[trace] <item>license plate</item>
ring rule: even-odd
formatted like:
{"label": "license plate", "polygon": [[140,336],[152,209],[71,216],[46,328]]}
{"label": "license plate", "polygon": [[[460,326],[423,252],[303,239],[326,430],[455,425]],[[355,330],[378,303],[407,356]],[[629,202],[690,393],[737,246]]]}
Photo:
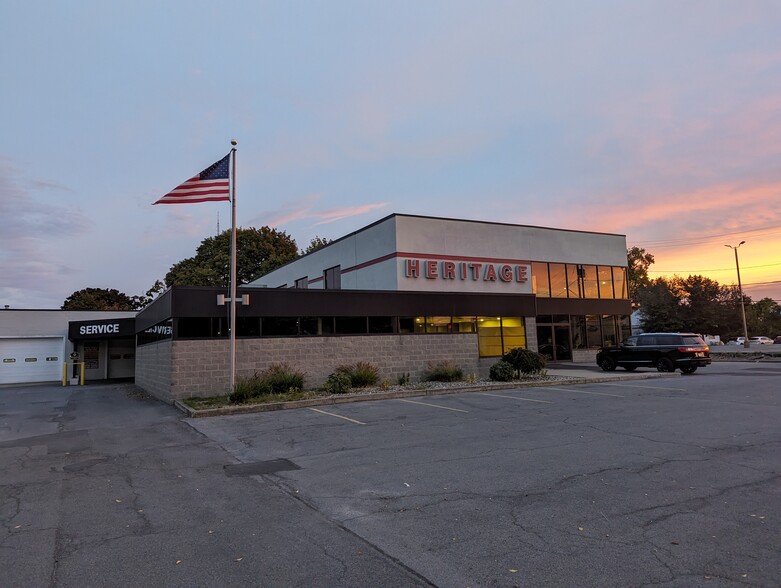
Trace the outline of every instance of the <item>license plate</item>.
{"label": "license plate", "polygon": [[695,355],[695,357],[704,357],[704,352],[696,352]]}

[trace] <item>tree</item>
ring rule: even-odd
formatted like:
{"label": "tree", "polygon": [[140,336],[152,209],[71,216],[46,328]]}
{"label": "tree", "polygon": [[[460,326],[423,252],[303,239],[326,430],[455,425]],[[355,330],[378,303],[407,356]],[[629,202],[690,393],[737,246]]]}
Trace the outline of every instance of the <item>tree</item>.
{"label": "tree", "polygon": [[670,283],[662,277],[652,281],[646,286],[638,290],[638,298],[642,313],[641,326],[645,332],[675,332],[683,329],[683,316],[680,301]]}
{"label": "tree", "polygon": [[[260,228],[237,228],[237,284],[245,284],[295,259],[299,255],[295,241],[284,232],[264,226]],[[230,229],[218,235],[204,239],[199,246],[194,257],[187,258],[173,265],[165,277],[166,286],[183,285],[228,287],[230,278]]]}
{"label": "tree", "polygon": [[766,336],[773,337],[781,335],[781,306],[772,299],[766,297],[746,307],[746,316],[749,333],[754,336]]}
{"label": "tree", "polygon": [[137,297],[131,297],[115,289],[91,288],[86,288],[73,293],[66,299],[61,307],[62,310],[93,310],[116,311],[129,311],[141,309]]}
{"label": "tree", "polygon": [[727,298],[724,287],[714,280],[700,275],[691,275],[687,278],[675,276],[669,283],[672,289],[682,306],[681,311],[682,328],[688,331],[705,334],[714,334],[719,332],[725,312],[723,303]]}
{"label": "tree", "polygon": [[311,241],[308,247],[301,251],[301,255],[305,255],[313,252],[324,247],[329,244],[333,242],[333,240],[317,236],[315,236]]}
{"label": "tree", "polygon": [[639,306],[640,301],[638,295],[639,290],[649,286],[650,280],[648,273],[648,268],[655,262],[653,254],[646,253],[645,249],[635,246],[627,250],[628,269],[627,273],[628,291],[633,307]]}
{"label": "tree", "polygon": [[163,292],[166,290],[165,285],[161,280],[156,280],[153,286],[149,289],[147,291],[145,295],[132,296],[132,299],[136,302],[138,309],[143,308],[149,304]]}

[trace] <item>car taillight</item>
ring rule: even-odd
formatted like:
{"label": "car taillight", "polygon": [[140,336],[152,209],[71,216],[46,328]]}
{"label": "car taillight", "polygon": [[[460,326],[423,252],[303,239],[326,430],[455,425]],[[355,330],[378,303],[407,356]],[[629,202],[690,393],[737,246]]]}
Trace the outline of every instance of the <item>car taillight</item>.
{"label": "car taillight", "polygon": [[679,352],[698,352],[709,351],[709,346],[704,346],[706,347],[679,347],[677,348]]}

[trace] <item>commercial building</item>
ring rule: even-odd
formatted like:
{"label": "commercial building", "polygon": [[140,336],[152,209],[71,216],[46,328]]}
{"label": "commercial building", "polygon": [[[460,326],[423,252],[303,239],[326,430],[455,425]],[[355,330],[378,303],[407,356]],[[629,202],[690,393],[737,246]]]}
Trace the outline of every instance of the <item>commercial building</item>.
{"label": "commercial building", "polygon": [[[309,385],[318,385],[339,365],[360,360],[373,362],[390,382],[403,373],[419,376],[429,361],[446,360],[459,364],[465,371],[482,374],[509,348],[524,347],[540,351],[554,361],[591,361],[600,345],[615,343],[629,334],[631,307],[627,296],[626,237],[622,235],[485,222],[393,214],[296,260],[239,289],[245,301],[237,307],[237,375],[242,378],[280,361],[306,371]],[[228,307],[219,301],[228,291],[217,288],[172,288],[139,313],[135,326],[137,337],[136,383],[161,399],[170,400],[192,395],[203,396],[226,392],[229,380]]]}

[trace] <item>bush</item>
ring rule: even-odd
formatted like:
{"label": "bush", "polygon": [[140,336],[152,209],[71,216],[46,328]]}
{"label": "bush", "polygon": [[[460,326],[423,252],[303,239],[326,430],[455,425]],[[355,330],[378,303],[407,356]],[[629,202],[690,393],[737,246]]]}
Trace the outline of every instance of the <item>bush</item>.
{"label": "bush", "polygon": [[428,366],[423,376],[423,381],[430,381],[451,382],[463,380],[463,372],[461,368],[448,361],[442,361],[438,362],[429,362]]}
{"label": "bush", "polygon": [[511,381],[515,376],[515,369],[513,365],[503,360],[501,360],[491,366],[489,372],[489,376],[492,381],[497,381],[504,382]]}
{"label": "bush", "polygon": [[351,380],[348,374],[343,371],[336,371],[329,375],[322,389],[327,393],[332,394],[343,394],[348,392],[351,387]]}
{"label": "bush", "polygon": [[288,365],[283,363],[281,364],[273,364],[261,372],[259,377],[263,380],[268,387],[267,392],[275,394],[281,394],[293,391],[299,391],[303,390],[304,384],[304,373],[294,369]]}
{"label": "bush", "polygon": [[372,364],[367,362],[358,362],[354,364],[340,366],[336,368],[335,373],[343,373],[348,376],[352,387],[361,388],[375,385],[379,378],[378,368]]}
{"label": "bush", "polygon": [[545,356],[531,350],[520,348],[513,348],[502,356],[502,360],[510,364],[518,373],[529,375],[541,373],[544,369],[546,364],[546,360]]}
{"label": "bush", "polygon": [[269,384],[257,371],[251,377],[237,378],[233,391],[228,395],[228,401],[234,404],[240,404],[246,402],[252,398],[261,395],[270,393],[271,391]]}
{"label": "bush", "polygon": [[397,378],[397,382],[399,386],[404,386],[410,383],[410,374],[408,373],[402,373],[404,374],[400,374]]}

